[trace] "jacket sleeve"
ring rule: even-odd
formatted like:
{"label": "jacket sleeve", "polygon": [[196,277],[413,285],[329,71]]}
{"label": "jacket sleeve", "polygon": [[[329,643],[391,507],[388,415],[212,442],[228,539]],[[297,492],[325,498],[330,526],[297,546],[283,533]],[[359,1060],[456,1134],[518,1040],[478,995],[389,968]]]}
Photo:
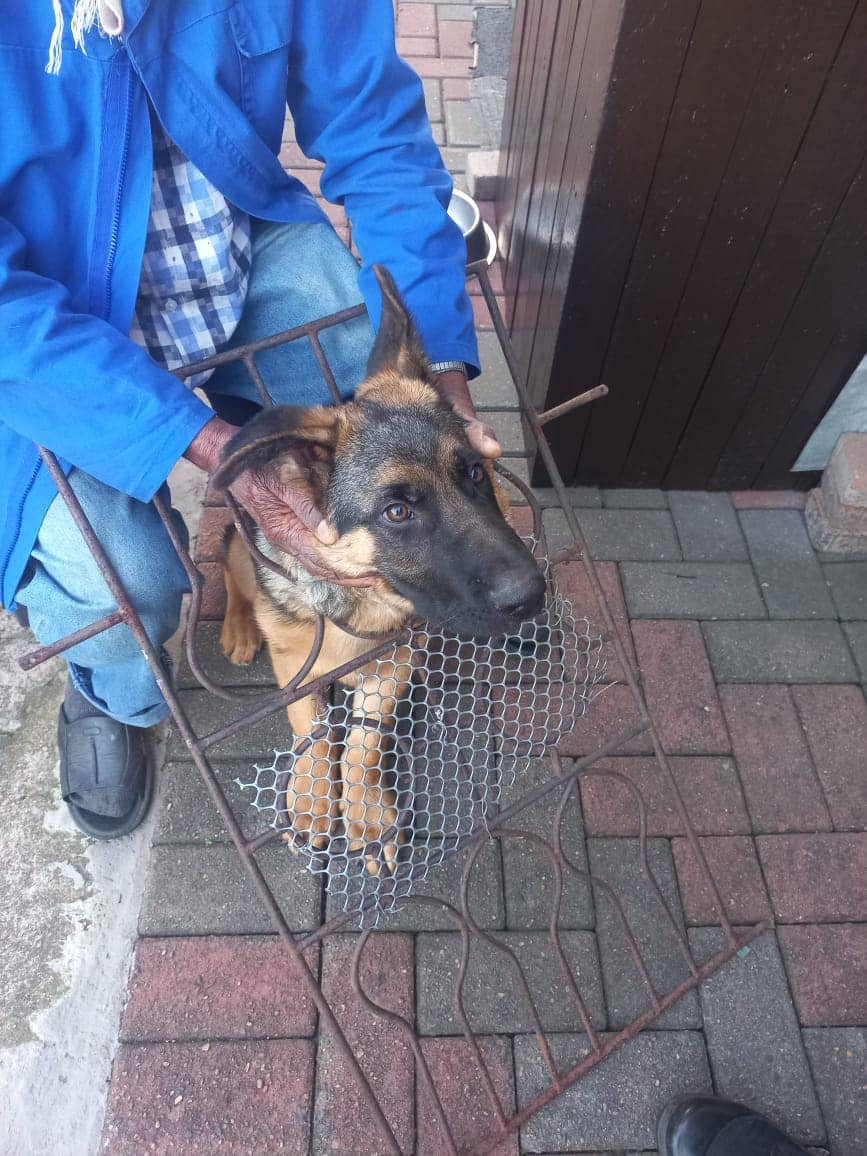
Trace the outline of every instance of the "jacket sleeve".
{"label": "jacket sleeve", "polygon": [[27,271],[25,240],[12,225],[0,218],[0,422],[114,488],[145,502],[153,496],[183,452],[214,413],[175,377],[157,366],[144,350],[106,322],[74,310],[67,289],[59,283]]}
{"label": "jacket sleeve", "polygon": [[389,268],[415,319],[430,360],[461,360],[477,371],[478,357],[472,310],[465,288],[466,249],[460,231],[445,212],[453,186],[432,137],[420,79],[396,52],[392,0],[296,0],[288,96],[299,143],[305,154],[325,162],[320,188],[328,200],[345,206],[363,264],[359,282],[373,322],[378,327],[381,299],[369,265],[380,262]]}

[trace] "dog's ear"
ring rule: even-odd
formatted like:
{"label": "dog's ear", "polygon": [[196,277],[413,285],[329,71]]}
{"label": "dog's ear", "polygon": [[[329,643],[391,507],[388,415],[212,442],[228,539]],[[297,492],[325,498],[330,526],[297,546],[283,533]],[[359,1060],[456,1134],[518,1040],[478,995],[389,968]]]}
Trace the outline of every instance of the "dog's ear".
{"label": "dog's ear", "polygon": [[264,410],[242,427],[223,449],[221,464],[211,480],[217,489],[226,489],[244,471],[273,465],[288,454],[306,456],[320,460],[330,455],[336,443],[339,411],[334,407],[318,406],[314,407],[276,406]]}
{"label": "dog's ear", "polygon": [[388,270],[380,264],[373,264],[372,269],[379,285],[382,297],[382,311],[379,329],[367,364],[366,375],[371,377],[387,370],[396,371],[400,376],[432,383],[429,364],[412,319]]}

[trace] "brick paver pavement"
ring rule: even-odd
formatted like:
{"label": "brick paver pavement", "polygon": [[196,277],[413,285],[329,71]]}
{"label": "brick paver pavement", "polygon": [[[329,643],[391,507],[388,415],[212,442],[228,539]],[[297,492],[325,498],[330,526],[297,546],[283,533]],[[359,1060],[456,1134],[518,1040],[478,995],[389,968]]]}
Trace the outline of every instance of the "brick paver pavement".
{"label": "brick paver pavement", "polygon": [[[625,1048],[495,1149],[497,1153],[651,1153],[656,1114],[670,1096],[696,1089],[734,1094],[770,1114],[816,1152],[860,1156],[867,1150],[867,704],[867,566],[815,557],[804,531],[802,494],[699,494],[581,488],[571,494],[615,615],[639,664],[663,744],[733,923],[774,919],[776,928]],[[162,778],[154,850],[104,1133],[105,1153],[378,1153],[385,1150],[331,1040],[286,961],[181,741],[174,736]],[[507,1111],[527,1102],[546,1082],[544,1062],[503,945],[522,959],[556,1063],[586,1055],[587,1042],[546,929],[554,882],[549,864],[529,846],[512,843],[480,857],[471,906],[492,942],[473,944],[465,994],[490,1080]],[[720,948],[712,898],[692,859],[669,787],[641,737],[606,764],[626,781],[586,779],[572,804],[563,845],[573,862],[615,884],[656,983],[665,990],[686,974],[671,925],[660,925],[636,856],[639,816],[627,783],[636,783],[647,801],[648,857],[674,919],[702,960]],[[384,922],[365,948],[362,970],[368,995],[415,1027],[460,1145],[469,1146],[497,1122],[452,1004],[461,938],[444,913],[410,904],[397,918]],[[350,932],[307,954],[406,1152],[445,1153],[432,1106],[400,1022],[373,1019],[354,998],[346,966],[357,939]],[[460,185],[474,140],[472,4],[407,2],[397,4],[400,48],[421,74],[436,136]],[[608,898],[575,878],[563,892],[563,952],[579,977],[591,1022],[603,1040],[642,1008],[641,991]],[[253,687],[270,679],[264,658],[244,670],[227,666],[216,639],[223,601],[216,551],[226,512],[208,505],[197,542],[206,583],[199,650],[216,678]],[[520,467],[523,448],[513,413],[516,401],[480,299],[475,295],[485,369],[474,389]],[[321,886],[297,859],[275,846],[261,858],[293,928],[317,927],[328,910]],[[217,773],[249,831],[256,820],[232,779],[287,736],[280,715],[215,752]],[[601,696],[564,750],[580,756],[635,716],[626,688],[614,686]],[[188,710],[199,727],[227,720],[227,705],[208,699],[183,667],[178,673]],[[582,613],[594,614],[582,569],[570,563],[560,568],[560,583]],[[288,124],[282,161],[318,189],[317,166],[303,158]],[[426,890],[455,899],[460,864],[453,860],[433,875]],[[529,766],[516,791],[542,783],[552,770],[543,760]],[[543,807],[527,815],[526,829],[540,832],[548,816]],[[348,244],[352,230],[341,209],[331,215]],[[564,525],[551,510],[552,533]]]}

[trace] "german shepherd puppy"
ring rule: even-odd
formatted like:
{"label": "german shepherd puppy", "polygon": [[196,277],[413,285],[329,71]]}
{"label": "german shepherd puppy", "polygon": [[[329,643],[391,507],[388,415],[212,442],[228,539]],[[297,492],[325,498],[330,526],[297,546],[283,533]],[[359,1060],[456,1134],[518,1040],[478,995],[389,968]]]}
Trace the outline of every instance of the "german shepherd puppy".
{"label": "german shepherd puppy", "polygon": [[[387,270],[374,266],[383,299],[382,320],[364,379],[351,402],[337,407],[274,407],[256,416],[227,444],[215,484],[224,488],[246,469],[269,467],[288,485],[299,484],[301,461],[318,504],[339,532],[334,546],[318,546],[324,563],[343,579],[376,573],[375,585],[350,587],[312,577],[295,558],[271,545],[259,530],[255,541],[260,551],[286,571],[286,578],[255,562],[231,526],[222,551],[228,603],[220,643],[232,663],[248,664],[265,640],[279,686],[286,686],[300,671],[314,643],[317,611],[325,617],[324,643],[307,678],[314,678],[356,658],[373,644],[342,629],[337,622],[368,636],[398,629],[416,616],[455,633],[487,637],[514,631],[543,607],[546,585],[534,558],[506,520],[507,502],[490,465],[469,446],[461,419],[440,399],[411,319]],[[368,666],[341,680],[354,691],[341,766],[333,766],[331,739],[312,738],[321,704],[311,695],[290,705],[286,710],[297,742],[285,801],[294,829],[322,849],[342,823],[350,850],[361,851],[396,827],[396,797],[385,776],[388,725],[410,682],[409,652],[397,647],[389,668],[380,658],[376,680]],[[386,865],[392,870],[400,837],[390,833],[381,848]],[[378,872],[377,857],[366,854],[368,872]]]}

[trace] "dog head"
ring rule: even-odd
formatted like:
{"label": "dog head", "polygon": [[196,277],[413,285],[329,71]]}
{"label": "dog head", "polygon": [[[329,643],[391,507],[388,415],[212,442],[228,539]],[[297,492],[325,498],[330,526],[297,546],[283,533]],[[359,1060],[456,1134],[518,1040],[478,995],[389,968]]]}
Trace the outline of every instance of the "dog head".
{"label": "dog head", "polygon": [[468,443],[463,422],[438,396],[415,329],[389,273],[379,265],[374,267],[384,300],[381,323],[364,379],[351,402],[338,407],[273,407],[254,418],[227,445],[216,483],[226,487],[245,469],[271,467],[291,485],[304,476],[341,537],[335,547],[322,547],[323,560],[347,576],[373,569],[426,621],[462,634],[491,635],[510,631],[540,611],[544,601],[545,581],[533,557],[505,519],[507,504],[490,465]]}

